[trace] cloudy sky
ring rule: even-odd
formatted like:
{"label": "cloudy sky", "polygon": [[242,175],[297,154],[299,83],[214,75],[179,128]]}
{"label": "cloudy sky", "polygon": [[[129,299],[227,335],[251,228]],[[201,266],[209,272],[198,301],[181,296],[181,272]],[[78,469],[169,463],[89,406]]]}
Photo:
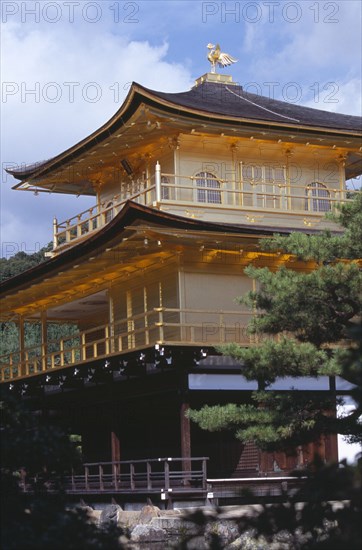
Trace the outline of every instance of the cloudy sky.
{"label": "cloudy sky", "polygon": [[361,115],[361,4],[359,0],[313,1],[265,0],[232,2],[170,1],[86,1],[6,1],[1,2],[2,97],[1,156],[2,170],[1,195],[1,223],[2,257],[20,250],[31,252],[50,241],[53,215],[60,221],[92,205],[93,199],[10,191],[15,180],[4,172],[3,167],[39,161],[52,157],[86,136],[102,124],[119,108],[132,80],[162,91],[183,91],[189,89],[197,77],[208,71],[206,44],[219,42],[224,50],[239,59],[238,63],[228,70],[236,81],[249,91],[327,110]]}

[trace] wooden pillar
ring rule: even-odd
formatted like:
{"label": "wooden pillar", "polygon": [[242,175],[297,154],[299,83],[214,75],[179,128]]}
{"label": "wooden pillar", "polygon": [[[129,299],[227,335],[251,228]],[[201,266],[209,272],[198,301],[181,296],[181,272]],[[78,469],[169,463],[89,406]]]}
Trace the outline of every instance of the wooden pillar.
{"label": "wooden pillar", "polygon": [[[118,432],[112,429],[111,434],[111,463],[120,463],[120,442]],[[120,481],[121,470],[121,466],[118,464],[114,464],[112,467],[112,471],[113,481],[115,489],[117,489]]]}
{"label": "wooden pillar", "polygon": [[325,436],[322,434],[318,439],[315,444],[315,452],[319,457],[322,462],[325,462],[326,460],[326,455],[325,440]]}
{"label": "wooden pillar", "polygon": [[336,434],[329,434],[326,438],[325,442],[326,444],[326,461],[329,462],[338,462],[339,460],[338,449],[338,438]]}
{"label": "wooden pillar", "polygon": [[307,458],[306,462],[308,465],[312,463],[314,460],[315,451],[314,444],[312,443],[308,443],[307,446]]}
{"label": "wooden pillar", "polygon": [[262,474],[266,473],[271,470],[270,469],[269,465],[270,459],[270,453],[269,453],[265,451],[260,451],[259,468],[259,472]]}
{"label": "wooden pillar", "polygon": [[41,315],[41,342],[42,364],[42,371],[46,370],[47,366],[47,356],[46,358],[47,352],[47,312],[42,310]]}
{"label": "wooden pillar", "polygon": [[297,448],[297,463],[296,467],[299,469],[303,468],[304,464],[304,459],[303,446],[301,445],[300,444]]}
{"label": "wooden pillar", "polygon": [[118,434],[115,430],[111,430],[111,461],[114,462],[119,462],[120,460],[120,442]]}
{"label": "wooden pillar", "polygon": [[115,326],[114,305],[114,301],[112,288],[113,287],[109,288],[107,292],[108,304],[108,310],[109,314],[108,318],[109,330],[109,335],[110,341],[108,342],[109,350],[112,354],[116,351],[115,344]]}
{"label": "wooden pillar", "polygon": [[26,375],[25,354],[25,337],[24,322],[24,318],[21,316],[19,316],[18,329],[19,340],[20,360],[21,366],[20,370],[22,376]]}
{"label": "wooden pillar", "polygon": [[[186,412],[188,411],[190,407],[189,403],[182,402],[180,409],[180,422],[181,444],[181,456],[183,460],[182,465],[182,470],[186,472],[187,471],[191,471],[191,440],[190,419],[186,416]],[[185,480],[186,482],[189,480]]]}

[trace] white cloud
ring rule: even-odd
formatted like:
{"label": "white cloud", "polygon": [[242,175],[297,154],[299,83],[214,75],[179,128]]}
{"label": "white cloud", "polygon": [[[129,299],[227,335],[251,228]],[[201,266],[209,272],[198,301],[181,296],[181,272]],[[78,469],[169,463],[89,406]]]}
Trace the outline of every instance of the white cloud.
{"label": "white cloud", "polygon": [[18,162],[36,161],[54,155],[83,137],[103,123],[117,110],[125,96],[132,80],[141,82],[146,86],[172,91],[188,88],[192,81],[189,73],[182,66],[165,61],[168,45],[152,46],[147,42],[128,42],[123,38],[108,32],[98,37],[97,32],[85,39],[83,33],[74,32],[74,27],[62,29],[48,30],[41,33],[35,29],[25,35],[18,24],[4,25],[3,47],[7,54],[3,62],[3,89],[6,93],[3,99],[3,127],[7,127],[6,140],[8,147],[18,155]]}
{"label": "white cloud", "polygon": [[281,85],[295,80],[300,86],[311,86],[317,82],[321,86],[332,80],[339,85],[341,81],[361,79],[361,58],[362,40],[361,5],[358,1],[345,1],[329,3],[299,1],[300,19],[293,24],[286,16],[292,19],[294,10],[283,12],[281,3],[275,10],[275,17],[272,23],[264,8],[264,16],[258,25],[248,24],[244,39],[245,52],[251,56],[253,74],[249,71],[248,78],[261,82],[268,81],[278,81]]}
{"label": "white cloud", "polygon": [[307,102],[305,105],[332,112],[342,113],[352,115],[361,116],[362,112],[362,97],[361,80],[353,77],[351,80],[339,84],[331,82],[332,83],[327,83],[320,89],[320,99],[318,103],[313,100]]}
{"label": "white cloud", "polygon": [[[146,41],[131,41],[98,27],[90,34],[71,26],[53,28],[48,25],[41,30],[36,26],[30,26],[26,33],[20,23],[10,23],[3,26],[2,46],[5,53],[2,66],[4,92],[2,108],[2,166],[7,163],[22,164],[47,159],[70,147],[96,129],[115,113],[122,103],[132,81],[137,81],[150,88],[171,91],[189,89],[192,83],[190,72],[181,65],[167,61],[168,43],[163,43],[155,46]],[[32,249],[34,240],[45,244],[51,239],[52,214],[63,219],[91,205],[92,199],[75,201],[75,197],[54,196],[33,198],[30,194],[14,192],[8,189],[17,182],[3,172],[2,190],[2,239],[6,242],[18,242],[29,241],[28,249]],[[46,203],[51,213],[48,219],[44,212]],[[37,217],[40,202],[43,206]]]}

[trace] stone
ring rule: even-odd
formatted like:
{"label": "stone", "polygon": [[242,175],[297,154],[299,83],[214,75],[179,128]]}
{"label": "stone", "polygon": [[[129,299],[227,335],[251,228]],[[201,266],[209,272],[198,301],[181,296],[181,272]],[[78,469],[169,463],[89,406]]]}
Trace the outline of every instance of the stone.
{"label": "stone", "polygon": [[118,524],[121,510],[122,510],[120,506],[118,505],[113,504],[106,506],[102,511],[100,517],[100,525],[109,524]]}
{"label": "stone", "polygon": [[138,523],[142,524],[146,524],[150,522],[152,518],[159,517],[160,515],[160,510],[158,507],[151,505],[147,505],[142,508],[142,509],[139,515],[138,522]]}
{"label": "stone", "polygon": [[185,521],[179,517],[166,517],[162,516],[152,519],[149,525],[156,527],[161,528],[165,530],[169,539],[173,541],[177,540],[182,541],[202,534],[202,528],[194,523]]}
{"label": "stone", "polygon": [[164,529],[149,525],[150,524],[139,524],[132,530],[131,535],[131,541],[136,542],[146,542],[148,543],[165,541],[167,537],[167,533]]}
{"label": "stone", "polygon": [[263,536],[258,537],[255,530],[247,530],[241,534],[238,538],[231,543],[225,547],[225,550],[270,550],[270,546]]}
{"label": "stone", "polygon": [[205,539],[211,543],[214,536],[217,536],[222,548],[228,545],[234,541],[239,537],[239,531],[237,526],[234,522],[230,521],[214,521],[207,524],[205,531]]}
{"label": "stone", "polygon": [[191,539],[187,541],[186,546],[182,546],[182,548],[187,548],[187,550],[209,550],[210,548],[209,544],[204,540],[206,539],[202,536],[195,536],[191,538]]}
{"label": "stone", "polygon": [[123,511],[123,510],[119,512],[119,524],[124,528],[129,530],[130,529],[134,528],[139,522],[139,516],[140,512],[138,511]]}

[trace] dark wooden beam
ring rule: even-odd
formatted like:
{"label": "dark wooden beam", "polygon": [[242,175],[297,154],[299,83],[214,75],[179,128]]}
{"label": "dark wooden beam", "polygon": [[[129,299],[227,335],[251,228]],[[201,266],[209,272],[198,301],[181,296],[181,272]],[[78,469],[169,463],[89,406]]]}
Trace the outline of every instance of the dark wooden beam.
{"label": "dark wooden beam", "polygon": [[[181,448],[181,456],[184,460],[182,464],[183,471],[191,471],[191,460],[186,460],[191,458],[191,442],[190,419],[186,415],[186,414],[190,407],[189,403],[183,401],[180,408]],[[185,480],[186,484],[189,480]]]}

